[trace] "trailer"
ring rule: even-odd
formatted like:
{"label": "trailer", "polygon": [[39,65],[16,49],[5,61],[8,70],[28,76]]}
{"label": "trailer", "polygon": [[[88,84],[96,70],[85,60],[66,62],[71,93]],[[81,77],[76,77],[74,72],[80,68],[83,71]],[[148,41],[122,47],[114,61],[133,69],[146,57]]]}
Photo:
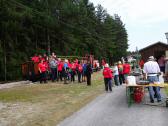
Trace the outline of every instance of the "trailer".
{"label": "trailer", "polygon": [[21,64],[22,75],[22,78],[25,80],[29,80],[34,82],[38,80],[39,80],[40,75],[38,69],[38,63],[34,63],[33,61],[28,61]]}

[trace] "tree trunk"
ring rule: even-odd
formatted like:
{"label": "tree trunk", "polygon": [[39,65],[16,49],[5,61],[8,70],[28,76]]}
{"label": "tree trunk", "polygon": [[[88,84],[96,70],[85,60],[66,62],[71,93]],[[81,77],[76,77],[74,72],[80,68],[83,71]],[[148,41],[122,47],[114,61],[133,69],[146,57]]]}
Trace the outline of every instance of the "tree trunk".
{"label": "tree trunk", "polygon": [[35,28],[35,40],[36,38],[35,43],[35,48],[37,52],[38,44],[38,39],[37,41],[38,37],[37,32],[38,34],[37,28]]}
{"label": "tree trunk", "polygon": [[6,82],[7,78],[7,68],[6,65],[7,67],[6,62],[6,42],[4,40],[4,79]]}
{"label": "tree trunk", "polygon": [[50,44],[50,37],[47,29],[47,45],[48,51],[48,55],[50,55],[50,47],[51,49]]}
{"label": "tree trunk", "polygon": [[37,35],[36,36],[35,48],[37,51],[38,46]]}

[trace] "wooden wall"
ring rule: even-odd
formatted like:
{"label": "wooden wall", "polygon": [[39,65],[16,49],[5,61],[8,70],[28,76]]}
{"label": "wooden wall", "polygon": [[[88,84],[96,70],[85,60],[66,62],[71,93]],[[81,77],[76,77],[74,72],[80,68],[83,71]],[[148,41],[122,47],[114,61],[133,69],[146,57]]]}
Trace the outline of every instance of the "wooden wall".
{"label": "wooden wall", "polygon": [[168,45],[160,43],[158,43],[156,44],[151,46],[147,48],[145,48],[139,51],[142,57],[145,62],[147,61],[149,56],[154,56],[157,60],[161,55],[165,55],[165,51],[168,50]]}

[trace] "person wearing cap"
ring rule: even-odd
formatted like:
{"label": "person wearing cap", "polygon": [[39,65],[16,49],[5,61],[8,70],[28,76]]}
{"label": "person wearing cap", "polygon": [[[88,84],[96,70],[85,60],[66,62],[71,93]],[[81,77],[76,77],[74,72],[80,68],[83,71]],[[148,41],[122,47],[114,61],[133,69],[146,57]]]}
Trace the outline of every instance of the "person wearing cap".
{"label": "person wearing cap", "polygon": [[[158,74],[159,72],[160,74],[160,69],[158,63],[156,62],[154,57],[152,56],[150,56],[148,60],[144,65],[143,72],[144,70],[145,76],[148,80],[150,83],[154,83],[159,81],[157,76]],[[157,100],[159,103],[161,100],[160,88],[159,86],[157,87],[149,86],[149,90],[150,100],[151,103],[154,103],[154,93],[156,94]]]}
{"label": "person wearing cap", "polygon": [[119,61],[118,64],[119,78],[120,85],[123,85],[121,84],[125,83],[125,81],[123,71],[123,63],[122,65],[121,61]]}
{"label": "person wearing cap", "polygon": [[123,65],[123,72],[125,83],[127,83],[126,80],[127,82],[127,78],[131,71],[131,67],[129,63],[128,64],[128,59],[126,57],[125,62]]}
{"label": "person wearing cap", "polygon": [[108,64],[106,63],[104,66],[103,73],[105,86],[105,90],[108,91],[108,90],[112,91],[112,76],[113,78],[112,70],[110,69]]}

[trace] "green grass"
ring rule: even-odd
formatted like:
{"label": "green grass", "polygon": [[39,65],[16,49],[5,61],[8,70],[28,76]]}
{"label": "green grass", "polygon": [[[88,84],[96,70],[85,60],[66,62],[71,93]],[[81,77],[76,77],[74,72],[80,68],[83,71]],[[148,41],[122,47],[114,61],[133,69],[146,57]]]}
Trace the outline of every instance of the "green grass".
{"label": "green grass", "polygon": [[167,88],[166,86],[165,91],[168,97],[168,86]]}
{"label": "green grass", "polygon": [[102,85],[102,81],[97,80],[93,80],[95,81],[92,81],[92,86],[85,86],[87,85],[80,83],[82,84],[68,84],[68,85],[53,83],[46,84],[30,85],[26,85],[21,87],[17,87],[8,89],[0,90],[0,101],[10,102],[11,101],[36,101],[36,98],[41,99],[46,98],[46,97],[51,95],[56,97],[57,96],[64,95],[73,96],[77,96],[81,94],[81,93],[88,92],[98,87],[96,86]]}
{"label": "green grass", "polygon": [[30,120],[26,120],[26,123],[23,124],[28,126],[29,125],[34,126],[39,125],[50,126],[54,126],[57,124],[66,117],[70,115],[74,112],[78,110],[104,91],[104,84],[102,74],[101,72],[97,73],[92,74],[92,85],[90,86],[86,86],[86,83],[82,83],[78,84],[79,83],[71,84],[67,84],[67,85],[55,83],[41,84],[29,85],[25,85],[21,87],[17,87],[9,89],[0,90],[0,101],[3,102],[12,103],[21,102],[26,104],[27,102],[32,104],[35,105],[37,104],[43,111],[43,113],[39,113],[37,112]]}

